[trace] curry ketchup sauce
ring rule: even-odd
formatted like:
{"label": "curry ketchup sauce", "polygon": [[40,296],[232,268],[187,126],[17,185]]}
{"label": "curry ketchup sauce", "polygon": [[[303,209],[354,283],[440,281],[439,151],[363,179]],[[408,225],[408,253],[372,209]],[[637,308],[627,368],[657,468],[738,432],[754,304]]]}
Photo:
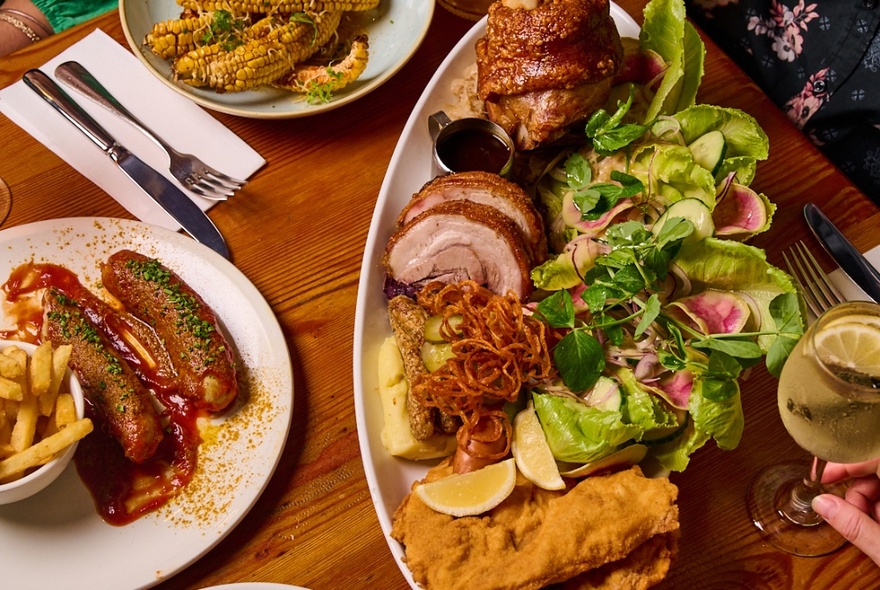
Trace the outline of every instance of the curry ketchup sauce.
{"label": "curry ketchup sauce", "polygon": [[82,305],[84,314],[98,326],[123,359],[136,367],[138,376],[160,404],[164,436],[155,455],[143,463],[137,464],[126,459],[117,440],[108,433],[92,403],[86,398],[86,415],[96,424],[93,432],[80,441],[74,459],[79,476],[91,493],[99,514],[110,525],[125,525],[162,506],[191,481],[196,470],[200,437],[197,421],[202,414],[190,401],[177,393],[173,380],[173,370],[163,363],[149,362],[138,356],[136,351],[150,351],[149,345],[130,346],[133,336],[126,322],[105,302],[99,299],[82,285],[77,275],[66,268],[55,264],[28,262],[14,269],[2,287],[6,297],[4,309],[8,325],[15,328],[0,331],[0,337],[39,343],[43,319],[41,300],[44,290],[54,288]]}

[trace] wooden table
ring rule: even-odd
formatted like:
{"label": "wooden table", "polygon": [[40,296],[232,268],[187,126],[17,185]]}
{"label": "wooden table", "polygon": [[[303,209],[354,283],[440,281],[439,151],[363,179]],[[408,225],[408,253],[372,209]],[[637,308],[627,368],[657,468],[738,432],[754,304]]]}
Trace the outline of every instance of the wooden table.
{"label": "wooden table", "polygon": [[[229,242],[235,264],[265,296],[280,321],[292,355],[295,377],[295,408],[291,432],[279,468],[253,510],[230,535],[202,559],[157,587],[168,590],[244,581],[284,582],[320,590],[345,588],[402,589],[407,587],[387,546],[374,513],[359,453],[351,377],[353,320],[360,263],[374,204],[396,141],[415,102],[442,59],[472,24],[437,8],[427,38],[410,62],[387,84],[355,103],[316,117],[282,121],[249,120],[221,114],[214,115],[262,154],[269,163],[253,177],[245,194],[211,209],[211,216]],[[810,559],[789,557],[766,544],[749,522],[744,500],[751,477],[762,467],[779,460],[805,457],[783,430],[775,408],[775,381],[760,367],[742,386],[747,429],[738,450],[723,453],[710,444],[695,455],[688,470],[671,478],[680,488],[681,530],[680,555],[662,588],[878,588],[880,569],[851,546],[828,557]],[[770,137],[770,158],[761,164],[753,186],[779,204],[772,231],[753,242],[767,250],[770,261],[781,266],[781,249],[800,239],[810,239],[800,211],[806,201],[817,201],[863,251],[880,243],[879,210],[802,137],[758,89],[709,41],[705,75],[699,101],[740,108],[755,115]],[[131,217],[121,206],[5,117],[0,117],[0,174],[13,190],[13,209],[4,227],[52,218],[76,216]],[[0,88],[17,81],[26,70],[39,65],[98,27],[125,45],[118,16],[112,12],[0,61]],[[618,2],[640,22],[644,0]]]}

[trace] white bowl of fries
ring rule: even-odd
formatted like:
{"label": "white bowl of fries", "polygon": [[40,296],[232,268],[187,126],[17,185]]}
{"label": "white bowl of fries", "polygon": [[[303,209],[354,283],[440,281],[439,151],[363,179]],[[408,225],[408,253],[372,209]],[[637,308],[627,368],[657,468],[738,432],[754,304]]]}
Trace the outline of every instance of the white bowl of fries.
{"label": "white bowl of fries", "polygon": [[91,421],[84,417],[85,407],[82,389],[78,380],[68,366],[70,346],[54,348],[47,342],[38,346],[28,343],[0,339],[0,504],[10,504],[34,495],[52,483],[65,469],[72,459],[79,441],[93,429]]}

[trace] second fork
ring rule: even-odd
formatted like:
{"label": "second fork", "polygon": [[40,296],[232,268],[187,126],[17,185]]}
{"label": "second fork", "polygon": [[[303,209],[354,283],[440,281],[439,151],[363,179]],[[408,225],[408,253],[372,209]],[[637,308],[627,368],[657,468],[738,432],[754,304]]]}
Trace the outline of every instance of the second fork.
{"label": "second fork", "polygon": [[235,191],[243,187],[246,181],[231,177],[209,166],[194,155],[181,153],[168,144],[123,106],[84,66],[74,61],[69,61],[58,66],[55,71],[56,78],[127,121],[149,138],[168,154],[170,161],[169,169],[174,177],[187,189],[203,197],[214,200],[224,200],[234,195]]}
{"label": "second fork", "polygon": [[799,286],[809,309],[817,317],[830,308],[846,300],[824,272],[818,262],[803,242],[799,240],[789,251],[789,255],[782,254],[789,271]]}

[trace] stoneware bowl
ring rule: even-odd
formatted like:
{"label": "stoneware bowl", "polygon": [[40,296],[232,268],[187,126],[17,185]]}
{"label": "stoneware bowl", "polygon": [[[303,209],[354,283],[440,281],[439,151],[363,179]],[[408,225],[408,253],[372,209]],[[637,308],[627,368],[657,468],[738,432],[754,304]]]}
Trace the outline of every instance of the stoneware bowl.
{"label": "stoneware bowl", "polygon": [[[49,462],[23,477],[11,482],[0,484],[0,504],[8,504],[22,500],[39,492],[51,484],[67,467],[74,455],[78,442],[75,442]],[[85,412],[83,393],[79,382],[73,373],[69,368],[61,387],[61,391],[69,392],[73,395],[77,419],[81,419]],[[0,351],[14,345],[26,351],[30,357],[36,348],[33,344],[22,342],[6,340],[0,340]]]}

